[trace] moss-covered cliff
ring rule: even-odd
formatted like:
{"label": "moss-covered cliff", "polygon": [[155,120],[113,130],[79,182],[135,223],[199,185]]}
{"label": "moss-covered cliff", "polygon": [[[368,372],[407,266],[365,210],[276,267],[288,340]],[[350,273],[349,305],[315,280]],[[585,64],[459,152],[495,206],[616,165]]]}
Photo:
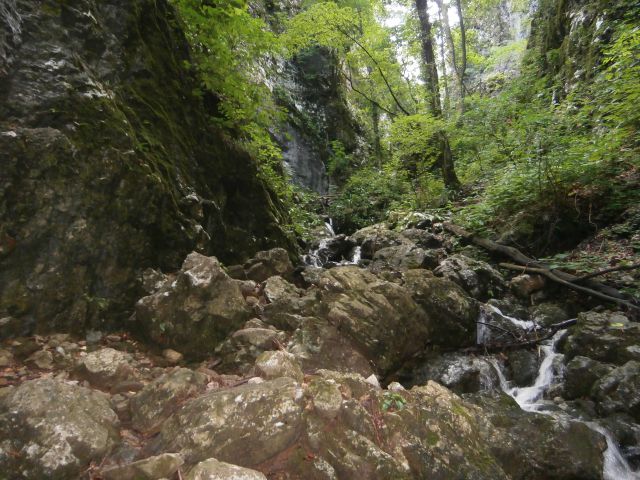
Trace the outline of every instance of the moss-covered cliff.
{"label": "moss-covered cliff", "polygon": [[98,328],[117,323],[130,312],[133,300],[139,297],[138,273],[147,266],[176,269],[187,253],[195,248],[229,262],[240,260],[257,250],[277,245],[292,246],[280,226],[285,220],[274,195],[257,178],[255,160],[211,128],[206,117],[215,113],[215,98],[203,99],[193,96],[195,83],[185,65],[190,53],[173,11],[165,0],[48,1],[10,0],[0,7],[0,122],[0,315],[3,332]]}

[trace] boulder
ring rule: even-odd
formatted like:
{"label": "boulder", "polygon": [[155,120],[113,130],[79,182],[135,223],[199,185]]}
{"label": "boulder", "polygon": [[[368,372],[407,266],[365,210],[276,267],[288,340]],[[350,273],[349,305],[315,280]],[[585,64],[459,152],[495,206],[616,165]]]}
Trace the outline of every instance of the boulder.
{"label": "boulder", "polygon": [[228,463],[222,462],[212,458],[199,463],[185,476],[185,480],[267,480],[266,476],[260,472]]}
{"label": "boulder", "polygon": [[78,478],[88,467],[90,462],[95,461],[99,463],[115,444],[118,439],[118,419],[116,413],[112,410],[107,396],[99,392],[53,379],[39,379],[25,382],[5,395],[0,396],[0,471],[9,478]]}
{"label": "boulder", "polygon": [[578,314],[577,324],[569,329],[569,334],[561,346],[568,360],[576,356],[584,356],[600,362],[622,365],[631,360],[640,361],[640,323],[630,321],[624,314],[617,312],[598,312],[592,311]]}
{"label": "boulder", "polygon": [[247,384],[229,390],[213,391],[189,401],[162,426],[156,447],[162,451],[178,451],[183,454],[186,462],[191,464],[212,458],[227,462],[234,462],[242,466],[257,465],[289,447],[295,441],[302,427],[303,397],[302,389],[293,379],[283,377],[257,384]]}
{"label": "boulder", "polygon": [[548,326],[553,324],[562,322],[571,318],[565,308],[555,303],[545,302],[530,308],[530,316],[531,320],[542,326]]}
{"label": "boulder", "polygon": [[532,385],[537,377],[539,370],[539,366],[541,359],[538,353],[530,350],[514,350],[507,353],[507,365],[511,380],[514,386],[520,387],[524,387]]}
{"label": "boulder", "polygon": [[381,224],[370,226],[357,231],[349,237],[350,241],[361,247],[361,256],[365,259],[372,259],[374,255],[378,250],[389,247],[411,242],[399,233],[388,229],[387,227]]}
{"label": "boulder", "polygon": [[265,281],[263,287],[263,293],[266,300],[270,303],[278,302],[282,300],[287,301],[292,298],[296,298],[301,296],[301,291],[296,286],[279,276],[272,276]]}
{"label": "boulder", "polygon": [[160,455],[147,458],[124,465],[119,465],[101,470],[101,475],[104,480],[157,480],[171,477],[177,472],[184,462],[181,455],[173,453],[165,453]]}
{"label": "boulder", "polygon": [[529,299],[529,296],[535,292],[544,288],[546,284],[546,279],[542,275],[536,274],[522,274],[512,278],[509,284],[512,291],[521,298],[525,299]]}
{"label": "boulder", "polygon": [[479,436],[488,446],[492,455],[496,458],[504,471],[512,480],[570,480],[574,479],[601,480],[603,469],[603,453],[607,447],[604,437],[581,422],[558,420],[551,416],[523,411],[512,398],[507,395],[493,392],[489,394],[476,394],[464,396],[465,400],[471,401],[483,409],[478,412]]}
{"label": "boulder", "polygon": [[304,371],[315,371],[322,368],[339,372],[352,372],[367,377],[373,373],[372,366],[365,356],[342,334],[326,320],[312,317],[307,317],[300,320],[300,327],[294,332],[288,350],[297,357]]}
{"label": "boulder", "polygon": [[592,389],[591,395],[597,402],[597,411],[603,415],[608,415],[617,412],[627,413],[633,417],[636,422],[640,422],[640,362],[636,361],[629,361],[622,366],[615,368],[595,383]]}
{"label": "boulder", "polygon": [[589,397],[592,388],[594,383],[611,372],[615,368],[611,365],[602,363],[587,357],[580,356],[576,356],[568,362],[564,371],[564,397],[569,400],[585,397]]}
{"label": "boulder", "polygon": [[292,275],[294,269],[287,251],[281,248],[275,248],[270,250],[258,252],[255,256],[244,264],[247,278],[259,283],[264,281],[273,276],[280,276],[288,278]]}
{"label": "boulder", "polygon": [[136,305],[136,320],[152,340],[162,346],[176,349],[191,357],[202,357],[213,352],[214,348],[231,332],[241,327],[250,316],[250,311],[246,305],[237,282],[229,277],[215,257],[207,257],[194,252],[187,257],[174,279],[168,279],[152,294],[139,300]]}
{"label": "boulder", "polygon": [[443,240],[440,236],[425,230],[416,228],[412,228],[401,231],[401,235],[419,247],[426,249],[440,249],[443,245]]}
{"label": "boulder", "polygon": [[494,366],[484,358],[452,353],[442,355],[426,361],[424,365],[414,370],[411,380],[411,385],[422,385],[432,380],[448,388],[457,394],[474,393],[484,391],[500,389],[500,381]]}
{"label": "boulder", "polygon": [[404,270],[420,268],[435,268],[438,263],[438,258],[422,248],[410,243],[405,243],[400,245],[387,247],[377,250],[373,256],[373,262],[370,268],[374,269],[378,265],[397,270]]}
{"label": "boulder", "polygon": [[431,343],[443,346],[458,348],[475,344],[476,338],[476,323],[479,312],[477,302],[467,296],[463,289],[450,280],[435,277],[428,271],[420,269],[407,271],[403,275],[403,285],[409,292],[416,303],[420,305],[430,319],[431,335]]}
{"label": "boulder", "polygon": [[191,397],[205,390],[207,382],[207,377],[200,373],[184,368],[177,368],[159,377],[147,385],[130,400],[131,419],[133,428],[143,433],[151,433],[157,430],[165,419],[174,413],[183,402]]}
{"label": "boulder", "polygon": [[76,374],[81,378],[86,380],[94,386],[105,390],[109,390],[116,386],[118,383],[134,379],[136,375],[134,359],[131,354],[110,348],[100,348],[99,350],[89,353],[85,356],[80,358],[76,366]]}
{"label": "boulder", "polygon": [[435,274],[453,281],[459,285],[472,297],[479,300],[484,301],[497,296],[505,291],[505,283],[501,274],[487,263],[479,260],[473,259],[461,254],[455,254],[442,261],[440,265],[434,271]]}
{"label": "boulder", "polygon": [[381,280],[365,270],[350,265],[331,269],[323,273],[319,288],[323,317],[338,330],[344,333],[364,355],[376,365],[381,373],[388,372],[425,347],[431,340],[432,325],[425,313],[413,300],[408,290],[396,284]]}
{"label": "boulder", "polygon": [[233,333],[222,343],[218,347],[215,352],[216,356],[221,360],[218,370],[227,373],[236,373],[244,375],[251,371],[257,358],[264,352],[277,349],[287,343],[287,333],[270,328],[263,327],[254,327],[244,328]]}
{"label": "boulder", "polygon": [[301,368],[294,355],[283,351],[268,351],[261,354],[256,360],[255,367],[258,374],[263,378],[268,380],[283,377],[287,377],[292,378],[299,382],[303,381],[304,375]]}

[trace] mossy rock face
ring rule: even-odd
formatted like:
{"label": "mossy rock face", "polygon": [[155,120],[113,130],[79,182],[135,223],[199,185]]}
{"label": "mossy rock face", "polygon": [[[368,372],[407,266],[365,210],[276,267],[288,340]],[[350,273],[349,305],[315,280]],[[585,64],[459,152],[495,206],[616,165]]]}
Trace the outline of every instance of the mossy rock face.
{"label": "mossy rock face", "polygon": [[499,393],[465,395],[465,400],[472,402],[482,409],[478,419],[480,441],[484,441],[505,472],[513,479],[541,480],[554,479],[602,479],[603,453],[607,449],[604,437],[580,421],[558,421],[551,416],[523,411],[510,396]]}
{"label": "mossy rock face", "polygon": [[256,161],[209,126],[208,118],[216,108],[192,94],[196,83],[184,65],[189,58],[188,46],[172,9],[166,1],[83,0],[74,3],[24,0],[16,3],[3,21],[9,26],[9,35],[0,37],[0,161],[3,173],[0,195],[0,315],[19,318],[17,329],[26,333],[56,329],[106,328],[128,317],[136,298],[142,296],[137,274],[146,267],[176,270],[188,252],[197,249],[227,262],[240,262],[256,251],[277,246],[293,247],[279,226],[286,220],[275,196],[257,178]]}

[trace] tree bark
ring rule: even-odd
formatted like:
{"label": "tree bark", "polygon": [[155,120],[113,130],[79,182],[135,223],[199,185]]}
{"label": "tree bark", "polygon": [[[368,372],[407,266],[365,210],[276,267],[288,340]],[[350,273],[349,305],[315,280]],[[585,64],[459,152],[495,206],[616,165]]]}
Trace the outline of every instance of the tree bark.
{"label": "tree bark", "polygon": [[428,96],[427,101],[430,111],[435,118],[441,117],[442,113],[438,80],[438,75],[433,43],[431,28],[431,24],[429,19],[426,0],[415,0],[415,4],[420,26],[420,34],[423,70],[424,78]]}
{"label": "tree bark", "polygon": [[[420,34],[422,54],[423,70],[427,93],[427,104],[431,113],[434,118],[442,118],[442,111],[437,68],[433,40],[431,24],[429,19],[426,0],[415,0],[415,5],[420,25]],[[460,183],[455,172],[454,163],[449,141],[445,131],[439,131],[433,139],[438,142],[440,151],[438,160],[442,175],[443,181],[448,190],[457,191],[460,187]]]}

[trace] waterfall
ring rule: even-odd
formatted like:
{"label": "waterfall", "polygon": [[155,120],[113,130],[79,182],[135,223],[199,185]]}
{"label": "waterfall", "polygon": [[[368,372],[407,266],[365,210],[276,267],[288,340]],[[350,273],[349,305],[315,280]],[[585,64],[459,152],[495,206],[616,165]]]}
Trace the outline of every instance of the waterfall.
{"label": "waterfall", "polygon": [[[541,344],[543,359],[533,385],[523,388],[511,387],[508,382],[497,359],[493,357],[491,361],[499,377],[502,390],[513,398],[523,410],[550,415],[558,417],[563,415],[572,420],[581,421],[576,419],[572,419],[565,414],[556,412],[552,413],[545,410],[545,404],[543,400],[544,394],[555,381],[557,377],[555,366],[556,362],[564,356],[554,349],[567,330],[560,330],[552,338]],[[600,425],[594,422],[582,422],[590,428],[602,434],[606,438],[607,448],[604,454],[603,479],[608,480],[640,480],[640,472],[634,471],[624,457],[610,432]]]}

